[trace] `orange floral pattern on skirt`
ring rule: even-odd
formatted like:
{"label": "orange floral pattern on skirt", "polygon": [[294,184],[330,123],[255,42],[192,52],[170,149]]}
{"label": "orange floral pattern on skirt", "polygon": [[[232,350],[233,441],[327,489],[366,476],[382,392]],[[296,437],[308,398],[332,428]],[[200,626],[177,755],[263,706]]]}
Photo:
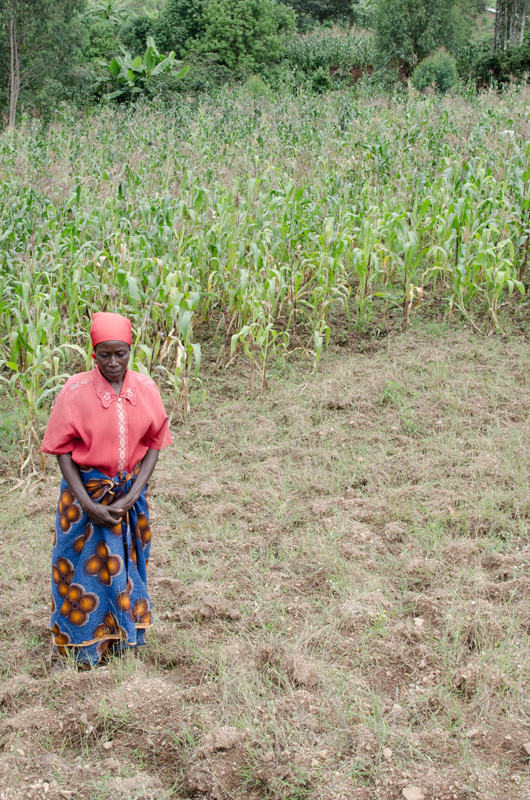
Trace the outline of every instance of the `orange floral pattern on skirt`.
{"label": "orange floral pattern on skirt", "polygon": [[[86,666],[96,664],[112,642],[123,646],[136,646],[144,643],[144,630],[152,624],[152,606],[147,590],[147,569],[151,540],[146,489],[122,522],[110,530],[96,526],[82,510],[70,487],[62,480],[58,504],[52,561],[51,628],[54,650],[60,656],[72,655],[77,661]],[[110,505],[129,490],[139,471],[138,465],[131,474],[121,473],[111,479],[94,469],[83,467],[80,474],[88,493],[94,501]]]}

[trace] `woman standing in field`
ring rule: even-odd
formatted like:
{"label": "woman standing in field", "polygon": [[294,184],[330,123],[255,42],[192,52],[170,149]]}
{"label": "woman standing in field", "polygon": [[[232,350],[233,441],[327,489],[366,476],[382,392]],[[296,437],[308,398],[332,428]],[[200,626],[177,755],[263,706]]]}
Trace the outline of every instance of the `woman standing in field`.
{"label": "woman standing in field", "polygon": [[95,370],[75,375],[66,382],[55,403],[42,444],[43,452],[57,456],[63,478],[57,514],[52,561],[52,606],[51,627],[54,653],[60,657],[71,657],[82,667],[94,666],[111,649],[144,644],[145,631],[152,623],[151,602],[147,590],[147,572],[151,539],[146,491],[161,449],[172,443],[167,417],[156,385],[150,378],[128,369],[132,334],[130,321],[121,315],[101,312],[94,315],[90,333],[96,365]]}

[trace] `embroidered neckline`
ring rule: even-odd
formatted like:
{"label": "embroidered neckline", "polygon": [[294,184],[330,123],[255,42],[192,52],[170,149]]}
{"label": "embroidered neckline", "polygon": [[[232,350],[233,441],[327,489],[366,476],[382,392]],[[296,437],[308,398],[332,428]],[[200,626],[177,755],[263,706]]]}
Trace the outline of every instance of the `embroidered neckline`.
{"label": "embroidered neckline", "polygon": [[[101,374],[99,368],[100,367],[96,367],[95,372],[94,384],[96,393],[104,408],[108,408],[112,402],[118,401],[118,396]],[[120,398],[130,401],[133,406],[137,405],[136,390],[136,386],[130,384],[134,381],[130,370],[128,368],[122,386]]]}

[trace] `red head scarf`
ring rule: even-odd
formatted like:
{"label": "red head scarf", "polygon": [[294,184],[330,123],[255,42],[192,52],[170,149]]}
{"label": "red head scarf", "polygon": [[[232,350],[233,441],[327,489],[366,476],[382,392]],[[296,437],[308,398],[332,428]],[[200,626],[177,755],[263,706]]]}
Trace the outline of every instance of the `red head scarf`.
{"label": "red head scarf", "polygon": [[90,332],[93,347],[102,342],[111,341],[120,341],[132,346],[132,335],[131,322],[126,318],[120,314],[104,312],[97,312],[93,314]]}

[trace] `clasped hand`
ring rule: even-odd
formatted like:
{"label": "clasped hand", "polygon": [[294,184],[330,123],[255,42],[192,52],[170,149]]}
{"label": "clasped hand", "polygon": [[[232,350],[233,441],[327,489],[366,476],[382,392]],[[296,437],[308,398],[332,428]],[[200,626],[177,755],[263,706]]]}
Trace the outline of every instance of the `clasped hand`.
{"label": "clasped hand", "polygon": [[106,528],[112,528],[121,523],[124,517],[138,499],[135,494],[128,492],[122,497],[115,500],[115,505],[108,506],[92,502],[90,506],[84,509],[92,522],[98,526]]}

